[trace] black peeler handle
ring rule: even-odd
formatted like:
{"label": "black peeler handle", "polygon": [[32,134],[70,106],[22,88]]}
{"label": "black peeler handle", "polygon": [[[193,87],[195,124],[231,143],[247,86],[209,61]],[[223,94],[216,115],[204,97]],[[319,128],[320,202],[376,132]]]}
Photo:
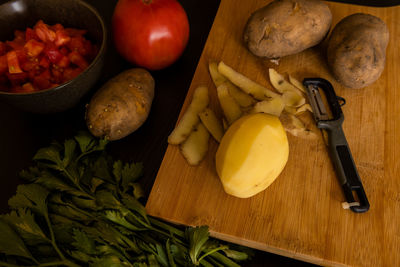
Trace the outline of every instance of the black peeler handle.
{"label": "black peeler handle", "polygon": [[[328,144],[330,155],[332,160],[339,180],[343,189],[345,197],[348,203],[359,202],[360,205],[349,207],[354,212],[361,213],[369,210],[370,205],[365,192],[360,178],[342,127],[342,125],[344,118],[338,99],[344,101],[344,99],[337,97],[331,84],[326,80],[318,78],[314,78],[310,79],[305,79],[303,83],[306,87],[311,85],[322,89],[324,92],[332,114],[333,119],[323,120],[317,120],[317,127],[326,130],[328,133]],[[356,195],[358,199],[354,199]]]}

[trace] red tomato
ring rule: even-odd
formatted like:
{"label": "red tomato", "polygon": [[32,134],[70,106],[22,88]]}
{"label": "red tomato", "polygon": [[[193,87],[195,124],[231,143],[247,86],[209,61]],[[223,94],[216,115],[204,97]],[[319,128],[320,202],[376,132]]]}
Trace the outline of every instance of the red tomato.
{"label": "red tomato", "polygon": [[115,8],[112,19],[113,38],[117,50],[124,58],[132,63],[146,68],[152,70],[156,70],[164,68],[175,62],[181,55],[187,44],[189,35],[189,23],[186,13],[180,4],[175,0],[119,0]]}

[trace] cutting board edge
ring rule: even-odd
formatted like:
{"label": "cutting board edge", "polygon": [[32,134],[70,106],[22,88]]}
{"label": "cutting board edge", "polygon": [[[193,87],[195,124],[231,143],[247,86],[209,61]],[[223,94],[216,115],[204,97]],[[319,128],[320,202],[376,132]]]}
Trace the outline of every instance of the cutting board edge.
{"label": "cutting board edge", "polygon": [[[209,229],[210,236],[217,239],[234,244],[240,245],[264,252],[270,253],[297,260],[321,266],[342,267],[348,267],[348,265],[341,264],[337,262],[331,261],[326,260],[321,258],[311,256],[293,251],[289,250],[282,249],[259,242],[255,242],[250,240],[242,239],[237,239],[237,237],[233,237],[230,235],[222,234],[212,230],[213,229]],[[161,217],[157,214],[153,214],[152,211],[146,208],[147,213],[151,216],[159,219],[167,221],[169,223],[179,226],[195,227],[201,225],[188,225],[186,222],[177,220],[173,218]]]}

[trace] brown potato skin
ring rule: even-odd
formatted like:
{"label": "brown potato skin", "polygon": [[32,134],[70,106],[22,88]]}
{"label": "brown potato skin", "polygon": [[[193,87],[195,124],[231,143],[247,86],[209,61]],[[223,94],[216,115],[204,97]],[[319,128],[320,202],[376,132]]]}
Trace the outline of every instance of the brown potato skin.
{"label": "brown potato skin", "polygon": [[127,70],[112,78],[97,91],[87,106],[86,113],[86,121],[88,129],[94,136],[108,139],[109,140],[118,140],[128,135],[133,132],[141,126],[147,118],[149,113],[154,95],[154,91],[155,83],[153,78],[147,70],[138,68]]}
{"label": "brown potato skin", "polygon": [[346,17],[339,22],[333,30],[328,43],[327,52],[327,61],[334,77],[343,85],[350,88],[362,88],[371,84],[377,80],[383,72],[386,58],[385,54],[389,39],[389,32],[385,23],[380,18],[367,14],[357,13]]}
{"label": "brown potato skin", "polygon": [[332,21],[332,15],[330,9],[324,2],[317,0],[276,0],[254,12],[248,20],[244,31],[243,38],[245,44],[251,53],[259,57],[270,58],[278,58],[298,53],[306,49],[314,46],[321,42],[327,34],[330,28]]}

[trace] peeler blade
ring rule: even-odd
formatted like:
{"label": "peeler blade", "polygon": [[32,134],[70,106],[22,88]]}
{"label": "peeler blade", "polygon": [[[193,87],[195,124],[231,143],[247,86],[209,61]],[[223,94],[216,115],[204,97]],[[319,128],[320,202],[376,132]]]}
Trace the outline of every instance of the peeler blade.
{"label": "peeler blade", "polygon": [[328,120],[329,119],[329,115],[326,108],[324,103],[323,102],[319,89],[319,87],[311,84],[306,87],[308,99],[311,106],[313,110],[313,114],[314,116],[316,121],[324,120]]}

